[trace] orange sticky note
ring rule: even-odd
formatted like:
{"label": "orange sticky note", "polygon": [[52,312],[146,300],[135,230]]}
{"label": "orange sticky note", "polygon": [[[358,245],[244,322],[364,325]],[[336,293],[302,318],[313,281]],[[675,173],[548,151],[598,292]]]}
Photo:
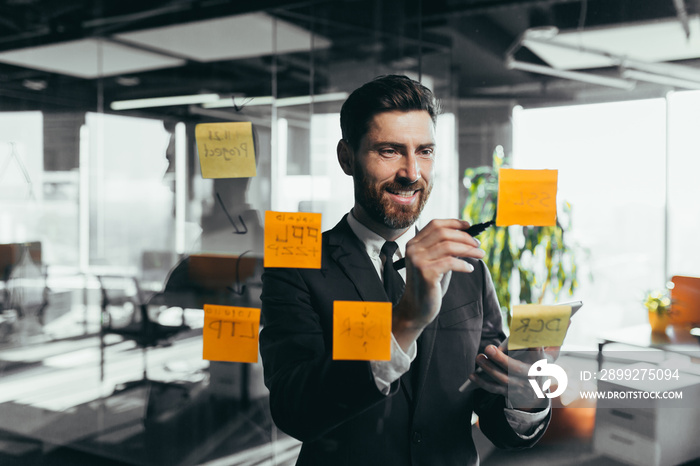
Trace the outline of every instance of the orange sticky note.
{"label": "orange sticky note", "polygon": [[264,240],[264,267],[321,268],[321,213],[294,213],[265,211]]}
{"label": "orange sticky note", "polygon": [[203,348],[203,359],[214,361],[223,361],[253,363],[258,362],[258,347],[259,337],[260,309],[204,304]]}
{"label": "orange sticky note", "polygon": [[333,360],[391,360],[391,336],[392,304],[388,302],[334,301],[333,333]]}
{"label": "orange sticky note", "polygon": [[533,226],[554,226],[556,222],[556,201],[558,170],[537,170],[509,169],[501,168],[499,172],[499,181],[496,226],[516,225]]}
{"label": "orange sticky note", "polygon": [[252,123],[248,122],[227,122],[223,123],[208,123],[196,125],[195,134],[199,156],[202,178],[231,178],[252,177],[256,176],[256,170],[254,144],[253,140]]}

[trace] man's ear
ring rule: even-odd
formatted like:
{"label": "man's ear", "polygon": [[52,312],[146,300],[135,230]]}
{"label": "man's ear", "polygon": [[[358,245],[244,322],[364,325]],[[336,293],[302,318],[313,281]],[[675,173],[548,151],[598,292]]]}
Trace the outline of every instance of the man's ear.
{"label": "man's ear", "polygon": [[353,176],[353,161],[354,153],[346,140],[342,139],[338,142],[337,149],[337,157],[340,165],[345,174],[349,176]]}

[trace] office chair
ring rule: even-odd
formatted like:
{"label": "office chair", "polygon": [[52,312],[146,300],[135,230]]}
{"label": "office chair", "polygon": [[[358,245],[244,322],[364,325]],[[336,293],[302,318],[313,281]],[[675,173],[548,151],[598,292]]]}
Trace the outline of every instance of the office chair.
{"label": "office chair", "polygon": [[184,320],[184,311],[180,325],[175,326],[163,325],[151,319],[147,309],[149,304],[144,298],[144,294],[137,279],[133,277],[102,275],[97,277],[100,284],[101,298],[101,316],[100,339],[101,350],[100,367],[100,380],[104,382],[105,368],[105,336],[109,334],[119,335],[125,339],[133,341],[142,350],[143,370],[143,379],[127,382],[121,385],[114,391],[121,391],[140,386],[145,386],[149,388],[154,384],[161,384],[149,379],[147,372],[147,354],[148,348],[170,343],[170,339],[179,333],[189,329]]}

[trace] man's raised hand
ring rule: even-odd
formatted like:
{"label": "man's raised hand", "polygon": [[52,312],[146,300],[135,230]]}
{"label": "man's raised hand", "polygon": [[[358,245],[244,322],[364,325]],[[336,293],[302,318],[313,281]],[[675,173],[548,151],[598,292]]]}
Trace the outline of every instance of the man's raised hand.
{"label": "man's raised hand", "polygon": [[456,219],[445,219],[432,221],[408,242],[406,250],[406,287],[402,298],[394,309],[393,322],[393,331],[399,345],[405,349],[419,336],[423,329],[435,319],[439,312],[444,292],[449,283],[445,278],[452,272],[473,272],[473,266],[462,258],[482,259],[485,254],[478,241],[464,231],[470,226],[469,222]]}

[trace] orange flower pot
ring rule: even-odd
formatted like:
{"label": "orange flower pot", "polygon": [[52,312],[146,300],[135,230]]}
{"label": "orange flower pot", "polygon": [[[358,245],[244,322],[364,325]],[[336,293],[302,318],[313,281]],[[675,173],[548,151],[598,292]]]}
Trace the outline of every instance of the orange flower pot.
{"label": "orange flower pot", "polygon": [[649,310],[648,313],[649,322],[651,326],[652,333],[661,334],[665,334],[666,329],[669,324],[669,316],[667,312],[658,313],[658,312]]}

